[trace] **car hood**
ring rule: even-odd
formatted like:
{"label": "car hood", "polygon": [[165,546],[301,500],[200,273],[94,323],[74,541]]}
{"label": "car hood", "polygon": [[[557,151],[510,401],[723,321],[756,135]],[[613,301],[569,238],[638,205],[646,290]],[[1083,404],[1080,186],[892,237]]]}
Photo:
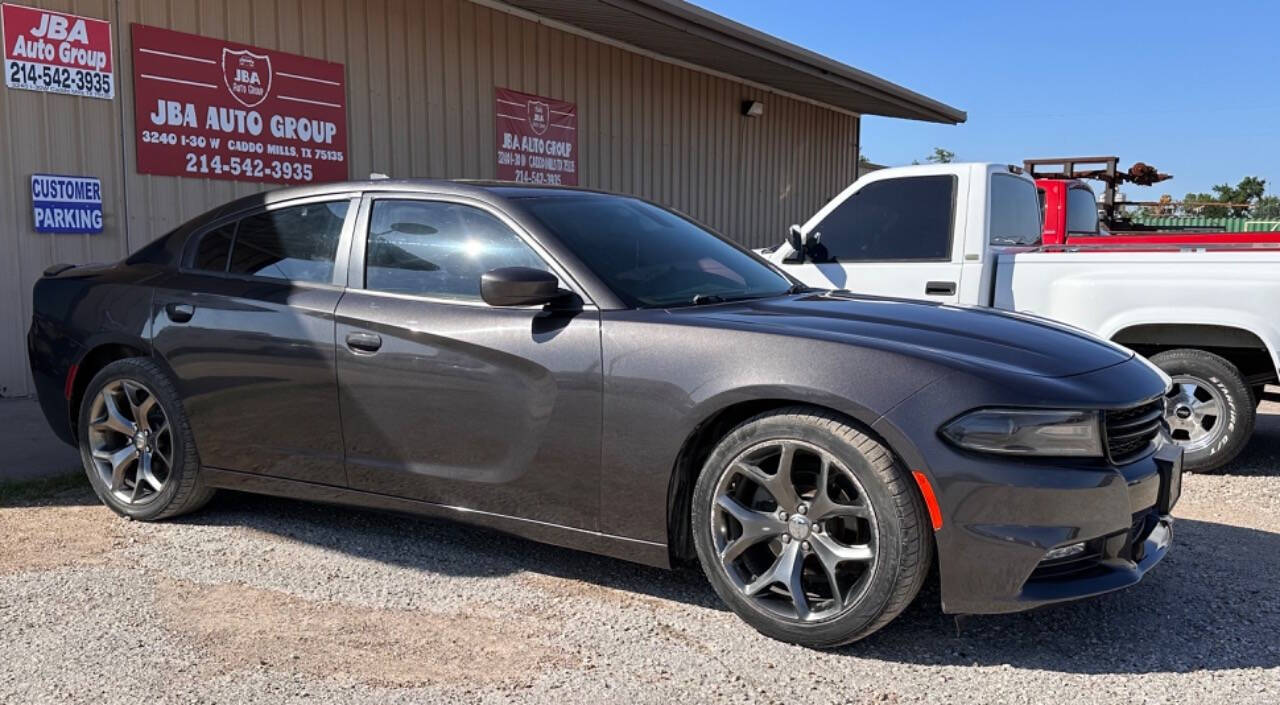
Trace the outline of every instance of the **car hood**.
{"label": "car hood", "polygon": [[1051,377],[1063,377],[1086,373],[1125,362],[1135,354],[1081,330],[1041,318],[984,308],[947,305],[900,299],[858,296],[837,291],[672,309],[673,314],[688,322],[700,321],[708,325],[812,338],[895,350],[953,366],[996,368],[1011,373]]}

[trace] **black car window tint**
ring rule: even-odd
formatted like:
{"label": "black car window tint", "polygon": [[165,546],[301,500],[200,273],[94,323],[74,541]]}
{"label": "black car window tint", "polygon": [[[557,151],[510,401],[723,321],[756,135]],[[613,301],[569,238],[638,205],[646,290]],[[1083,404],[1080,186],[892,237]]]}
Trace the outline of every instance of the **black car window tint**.
{"label": "black car window tint", "polygon": [[522,198],[522,207],[563,243],[630,307],[660,307],[779,295],[791,289],[793,283],[751,254],[731,244],[694,222],[650,203],[627,197],[587,195]]}
{"label": "black car window tint", "polygon": [[816,238],[811,254],[816,262],[935,260],[950,260],[956,177],[947,175],[887,179],[868,184],[841,204],[824,218],[815,230]]}
{"label": "black car window tint", "polygon": [[452,203],[408,200],[379,200],[374,203],[370,222],[366,252],[366,289],[462,300],[480,300],[480,279],[484,272],[497,268],[521,266],[546,270],[546,265],[516,233],[494,216],[478,208]]}
{"label": "black car window tint", "polygon": [[335,257],[343,223],[350,202],[344,201],[308,204],[268,211],[242,219],[238,224],[231,250],[228,272],[303,282],[329,283],[332,279]]}
{"label": "black car window tint", "polygon": [[222,272],[226,271],[235,229],[235,223],[230,223],[208,232],[201,236],[192,263],[192,267],[198,270],[216,272]]}
{"label": "black car window tint", "polygon": [[1041,212],[1035,186],[1033,182],[1010,174],[997,173],[992,176],[990,186],[990,221],[989,242],[993,245],[1013,246],[1018,245],[1039,245],[1042,238],[1042,223]]}

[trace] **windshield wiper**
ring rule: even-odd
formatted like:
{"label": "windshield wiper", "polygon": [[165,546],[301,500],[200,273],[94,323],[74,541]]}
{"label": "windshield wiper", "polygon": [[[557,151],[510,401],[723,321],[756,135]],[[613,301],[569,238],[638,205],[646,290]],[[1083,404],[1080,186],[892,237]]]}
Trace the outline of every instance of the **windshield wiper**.
{"label": "windshield wiper", "polygon": [[802,283],[793,284],[788,290],[786,294],[797,294],[809,292],[812,288]]}
{"label": "windshield wiper", "polygon": [[691,301],[692,305],[701,305],[706,304],[721,303],[726,300],[723,296],[712,294],[698,294],[693,297]]}

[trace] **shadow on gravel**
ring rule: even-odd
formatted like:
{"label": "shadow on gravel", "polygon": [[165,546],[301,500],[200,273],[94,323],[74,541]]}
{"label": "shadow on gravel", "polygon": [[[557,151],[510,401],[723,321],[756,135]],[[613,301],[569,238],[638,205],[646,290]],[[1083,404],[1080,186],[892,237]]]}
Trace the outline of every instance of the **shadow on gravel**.
{"label": "shadow on gravel", "polygon": [[1239,476],[1280,476],[1280,406],[1268,402],[1258,414],[1254,433],[1243,451],[1238,457],[1215,474]]}
{"label": "shadow on gravel", "polygon": [[37,505],[44,506],[85,506],[101,504],[94,494],[87,478],[82,470],[72,469],[66,473],[46,478],[0,483],[0,508]]}
{"label": "shadow on gravel", "polygon": [[173,521],[199,525],[240,526],[282,538],[400,567],[446,575],[482,577],[500,577],[526,571],[718,610],[726,610],[699,571],[688,569],[669,571],[575,550],[543,544],[484,528],[446,521],[357,508],[328,506],[290,499],[221,491],[208,508]]}
{"label": "shadow on gravel", "polygon": [[850,656],[924,665],[1008,665],[1017,668],[1084,674],[1176,673],[1280,666],[1280,601],[1274,587],[1280,575],[1280,534],[1203,521],[1179,520],[1175,526],[1175,545],[1166,558],[1138,586],[1102,597],[1019,614],[955,618],[939,614],[936,587],[893,623],[867,640],[841,650]]}
{"label": "shadow on gravel", "polygon": [[[998,665],[1082,674],[1171,673],[1280,666],[1280,599],[1273,588],[1280,576],[1280,534],[1206,522],[1179,519],[1175,527],[1176,545],[1167,558],[1136,587],[1100,598],[1014,615],[968,617],[958,620],[940,613],[937,586],[927,587],[909,610],[871,638],[835,652],[847,656],[921,665]],[[702,576],[693,570],[670,572],[533,542],[459,524],[353,509],[339,509],[284,499],[227,494],[207,510],[179,521],[205,525],[242,526],[283,538],[405,568],[445,575],[498,577],[527,571],[717,610],[725,609]]]}

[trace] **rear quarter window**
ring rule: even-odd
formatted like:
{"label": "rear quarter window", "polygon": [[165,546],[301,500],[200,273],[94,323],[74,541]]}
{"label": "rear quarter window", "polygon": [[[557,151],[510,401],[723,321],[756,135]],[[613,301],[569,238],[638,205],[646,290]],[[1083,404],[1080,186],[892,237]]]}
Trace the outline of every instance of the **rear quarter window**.
{"label": "rear quarter window", "polygon": [[1035,246],[1041,244],[1043,227],[1041,198],[1037,188],[1033,182],[1008,174],[997,173],[992,175],[990,187],[990,244],[1005,246]]}

